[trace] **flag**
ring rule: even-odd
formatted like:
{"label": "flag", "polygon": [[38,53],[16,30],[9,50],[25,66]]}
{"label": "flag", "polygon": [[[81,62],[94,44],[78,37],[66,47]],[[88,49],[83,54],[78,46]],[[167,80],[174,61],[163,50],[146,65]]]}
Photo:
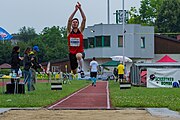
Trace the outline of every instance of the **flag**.
{"label": "flag", "polygon": [[7,31],[0,27],[0,40],[10,40],[12,38],[12,34],[11,36]]}

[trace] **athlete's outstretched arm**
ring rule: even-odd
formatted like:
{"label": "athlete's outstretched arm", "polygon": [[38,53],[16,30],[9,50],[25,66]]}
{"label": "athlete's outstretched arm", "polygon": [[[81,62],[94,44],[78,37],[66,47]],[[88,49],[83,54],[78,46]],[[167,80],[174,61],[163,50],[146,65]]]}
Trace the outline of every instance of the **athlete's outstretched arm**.
{"label": "athlete's outstretched arm", "polygon": [[78,4],[77,6],[76,4],[75,9],[71,15],[70,16],[68,20],[67,29],[67,36],[69,34],[71,30],[72,20],[78,9]]}
{"label": "athlete's outstretched arm", "polygon": [[83,32],[85,28],[86,18],[86,17],[81,7],[81,5],[78,1],[78,7],[80,11],[82,18],[81,26],[80,27],[80,31]]}

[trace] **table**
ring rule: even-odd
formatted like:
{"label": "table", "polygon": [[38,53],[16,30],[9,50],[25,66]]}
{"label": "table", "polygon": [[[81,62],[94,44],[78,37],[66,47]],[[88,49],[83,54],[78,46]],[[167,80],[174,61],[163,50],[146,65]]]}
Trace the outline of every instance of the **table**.
{"label": "table", "polygon": [[16,92],[17,89],[18,91],[18,81],[20,78],[21,77],[10,78],[0,77],[0,78],[2,81],[2,92],[4,95],[5,91],[5,87],[6,83],[5,85],[5,79],[14,79],[15,86],[14,89],[14,95]]}
{"label": "table", "polygon": [[[14,78],[10,78],[14,80],[15,87],[14,88],[14,94],[18,93],[18,84],[20,80],[20,77],[12,77]],[[18,80],[19,80],[19,81],[18,82]]]}

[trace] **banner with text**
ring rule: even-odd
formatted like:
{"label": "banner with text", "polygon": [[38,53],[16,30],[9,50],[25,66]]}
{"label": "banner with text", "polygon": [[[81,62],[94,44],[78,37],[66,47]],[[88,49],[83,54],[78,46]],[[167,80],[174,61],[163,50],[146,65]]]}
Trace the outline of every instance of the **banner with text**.
{"label": "banner with text", "polygon": [[152,88],[167,87],[167,88],[178,87],[180,86],[180,69],[168,68],[148,68],[147,71],[147,86],[148,88]]}

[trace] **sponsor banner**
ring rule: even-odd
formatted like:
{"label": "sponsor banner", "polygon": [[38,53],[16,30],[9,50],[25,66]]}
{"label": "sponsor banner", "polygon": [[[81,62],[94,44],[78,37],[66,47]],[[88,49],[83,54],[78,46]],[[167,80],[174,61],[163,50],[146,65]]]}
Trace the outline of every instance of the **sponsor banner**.
{"label": "sponsor banner", "polygon": [[152,88],[167,87],[165,88],[179,87],[180,85],[180,69],[164,68],[148,68],[147,71],[147,86],[148,88]]}

